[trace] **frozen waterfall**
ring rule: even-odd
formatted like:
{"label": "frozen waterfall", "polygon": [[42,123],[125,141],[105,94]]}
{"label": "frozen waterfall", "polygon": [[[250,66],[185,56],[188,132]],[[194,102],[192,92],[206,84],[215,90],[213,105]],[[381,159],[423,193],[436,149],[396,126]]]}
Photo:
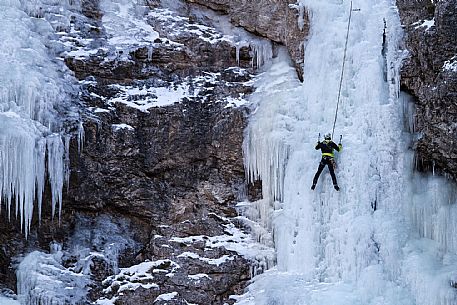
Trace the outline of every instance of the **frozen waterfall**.
{"label": "frozen waterfall", "polygon": [[[62,140],[62,121],[59,117],[59,109],[65,109],[72,82],[64,74],[65,67],[62,62],[58,62],[52,53],[57,45],[51,41],[55,31],[69,26],[69,18],[65,17],[62,7],[73,5],[64,1],[34,1],[0,0],[0,48],[2,53],[0,59],[0,199],[5,206],[9,217],[14,205],[14,216],[20,218],[21,226],[27,236],[30,227],[35,201],[38,206],[38,215],[41,215],[42,195],[47,182],[49,184],[52,196],[51,201],[53,213],[57,205],[60,215],[62,191],[67,168],[64,164],[65,146]],[[51,22],[43,18],[47,13],[55,18]]]}
{"label": "frozen waterfall", "polygon": [[[331,132],[335,112],[350,2],[330,0],[323,1],[301,0],[299,4],[308,10],[311,27],[310,39],[305,43],[304,83],[300,85],[284,52],[280,54],[256,81],[256,90],[251,99],[255,109],[247,129],[244,149],[248,180],[262,179],[263,200],[253,203],[259,221],[273,232],[278,266],[254,279],[247,293],[236,304],[377,305],[457,305],[457,290],[451,286],[457,281],[457,210],[455,186],[443,178],[426,176],[414,172],[411,117],[412,103],[409,96],[399,91],[399,70],[405,53],[401,48],[402,32],[395,0],[355,1],[351,25],[340,109],[335,135],[343,134],[344,151],[337,156],[337,177],[342,191],[334,191],[327,169],[321,176],[315,192],[310,189],[321,154],[314,149],[318,133]],[[387,25],[385,53],[383,49],[384,19]]]}

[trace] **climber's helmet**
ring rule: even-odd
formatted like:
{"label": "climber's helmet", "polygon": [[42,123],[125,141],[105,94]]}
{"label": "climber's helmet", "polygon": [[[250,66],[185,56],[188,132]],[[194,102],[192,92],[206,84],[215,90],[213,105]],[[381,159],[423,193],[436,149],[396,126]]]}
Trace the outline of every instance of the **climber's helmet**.
{"label": "climber's helmet", "polygon": [[331,135],[332,134],[328,133],[326,135],[325,133],[324,139],[327,140],[331,140]]}

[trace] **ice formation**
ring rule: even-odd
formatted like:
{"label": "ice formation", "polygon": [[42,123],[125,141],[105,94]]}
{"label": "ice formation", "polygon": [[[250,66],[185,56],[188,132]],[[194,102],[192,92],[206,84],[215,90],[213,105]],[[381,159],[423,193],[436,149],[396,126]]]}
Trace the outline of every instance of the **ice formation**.
{"label": "ice formation", "polygon": [[87,292],[86,287],[89,281],[89,276],[86,274],[75,273],[74,271],[67,269],[62,266],[62,255],[61,246],[55,244],[51,246],[51,253],[49,254],[37,251],[32,252],[25,257],[19,265],[17,272],[18,286],[18,293],[21,304],[33,305],[48,304],[58,305],[71,304],[77,304],[85,298]]}
{"label": "ice formation", "polygon": [[20,305],[20,303],[16,300],[2,296],[0,296],[0,304],[5,305]]}
{"label": "ice formation", "polygon": [[128,274],[137,274],[132,277],[132,283],[124,287],[130,289],[141,274],[141,265],[119,270],[118,265],[118,254],[127,249],[137,249],[137,243],[132,239],[127,220],[118,220],[105,215],[94,217],[86,217],[75,215],[76,224],[74,234],[69,240],[67,251],[62,251],[62,246],[58,244],[51,244],[50,253],[46,253],[39,251],[33,251],[21,259],[16,272],[18,292],[18,298],[22,304],[35,305],[50,304],[54,305],[73,304],[82,304],[86,302],[88,291],[87,287],[91,282],[91,277],[95,260],[104,261],[105,267],[115,273],[119,273],[118,278],[124,277]]}
{"label": "ice formation", "polygon": [[147,16],[148,8],[144,1],[120,0],[102,0],[100,3],[100,7],[103,12],[102,22],[109,36],[109,44],[113,46],[120,51],[125,52],[127,58],[129,56],[127,51],[140,46],[145,46],[149,47],[153,44],[154,40],[158,38],[159,34],[146,22]]}
{"label": "ice formation", "polygon": [[[62,77],[63,64],[53,60],[49,50],[53,50],[49,39],[55,31],[69,26],[69,19],[62,13],[53,11],[56,1],[15,1],[1,0],[0,5],[0,48],[2,52],[0,60],[0,196],[10,218],[12,205],[14,205],[14,215],[20,218],[21,226],[27,236],[30,227],[35,201],[38,206],[38,215],[41,215],[42,195],[46,182],[49,182],[52,195],[52,211],[58,210],[60,216],[63,184],[69,168],[64,165],[65,146],[62,140],[62,121],[58,116],[58,109],[66,104],[68,81]],[[59,7],[72,6],[71,2],[59,2]],[[53,15],[49,22],[44,19],[45,15]]]}
{"label": "ice formation", "polygon": [[[237,300],[237,304],[371,305],[457,305],[457,291],[452,286],[457,276],[456,222],[457,210],[455,186],[443,178],[414,174],[413,152],[410,148],[412,138],[411,99],[399,90],[399,69],[405,54],[401,49],[402,32],[395,1],[356,1],[353,6],[361,11],[353,12],[342,97],[335,135],[343,134],[344,151],[337,156],[337,174],[341,191],[334,191],[327,169],[322,175],[314,192],[309,189],[321,155],[314,148],[318,134],[331,131],[335,112],[350,3],[330,0],[324,1],[300,0],[299,5],[307,9],[311,24],[311,34],[305,46],[304,83],[300,85],[283,51],[256,81],[256,91],[250,99],[255,108],[246,133],[244,146],[246,170],[250,181],[261,179],[263,199],[253,203],[250,214],[271,231],[275,242],[277,266],[254,279],[247,294]],[[384,18],[387,24],[387,47],[384,60],[382,50]]]}

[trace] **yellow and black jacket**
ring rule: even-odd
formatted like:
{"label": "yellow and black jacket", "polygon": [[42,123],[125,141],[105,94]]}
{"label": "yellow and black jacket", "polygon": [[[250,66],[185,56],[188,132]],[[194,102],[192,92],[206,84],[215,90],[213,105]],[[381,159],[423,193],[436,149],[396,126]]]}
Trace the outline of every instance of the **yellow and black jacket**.
{"label": "yellow and black jacket", "polygon": [[316,150],[321,149],[322,153],[322,157],[329,157],[334,158],[334,154],[333,151],[335,150],[339,152],[342,150],[342,144],[337,145],[337,144],[330,140],[325,140],[322,142],[318,142],[315,147]]}

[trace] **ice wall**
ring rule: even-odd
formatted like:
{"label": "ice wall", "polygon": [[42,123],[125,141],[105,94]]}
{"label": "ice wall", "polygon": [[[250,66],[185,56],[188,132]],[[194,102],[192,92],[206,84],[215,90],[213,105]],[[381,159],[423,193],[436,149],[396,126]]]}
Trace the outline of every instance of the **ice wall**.
{"label": "ice wall", "polygon": [[[331,132],[334,118],[349,14],[350,1],[303,1],[299,4],[307,9],[311,23],[311,34],[305,45],[304,83],[299,85],[284,57],[279,56],[259,79],[252,100],[255,109],[247,129],[244,148],[248,180],[262,179],[263,200],[252,204],[257,210],[258,220],[273,231],[278,264],[275,268],[256,278],[249,291],[237,304],[325,304],[442,305],[457,304],[457,291],[452,286],[455,281],[457,266],[456,203],[455,186],[441,178],[424,176],[414,173],[411,126],[411,99],[399,90],[399,69],[405,52],[401,50],[402,31],[394,1],[355,1],[352,19],[348,44],[348,54],[342,89],[342,96],[335,135],[343,134],[344,151],[337,156],[337,175],[341,191],[334,191],[327,169],[323,172],[315,192],[309,189],[321,155],[314,148],[318,133]],[[387,24],[386,43],[383,50],[384,19]]]}
{"label": "ice wall", "polygon": [[[65,108],[72,82],[64,76],[65,65],[53,58],[56,45],[52,43],[54,32],[69,26],[69,18],[64,15],[64,7],[77,4],[71,1],[30,1],[0,0],[0,143],[0,199],[5,207],[9,217],[12,213],[19,218],[26,236],[29,230],[35,202],[41,215],[42,195],[47,180],[49,183],[52,195],[51,202],[53,213],[57,206],[60,215],[62,191],[65,176],[64,155],[64,146],[62,140],[63,125],[58,112]],[[47,14],[52,16],[49,22],[44,18]]]}

